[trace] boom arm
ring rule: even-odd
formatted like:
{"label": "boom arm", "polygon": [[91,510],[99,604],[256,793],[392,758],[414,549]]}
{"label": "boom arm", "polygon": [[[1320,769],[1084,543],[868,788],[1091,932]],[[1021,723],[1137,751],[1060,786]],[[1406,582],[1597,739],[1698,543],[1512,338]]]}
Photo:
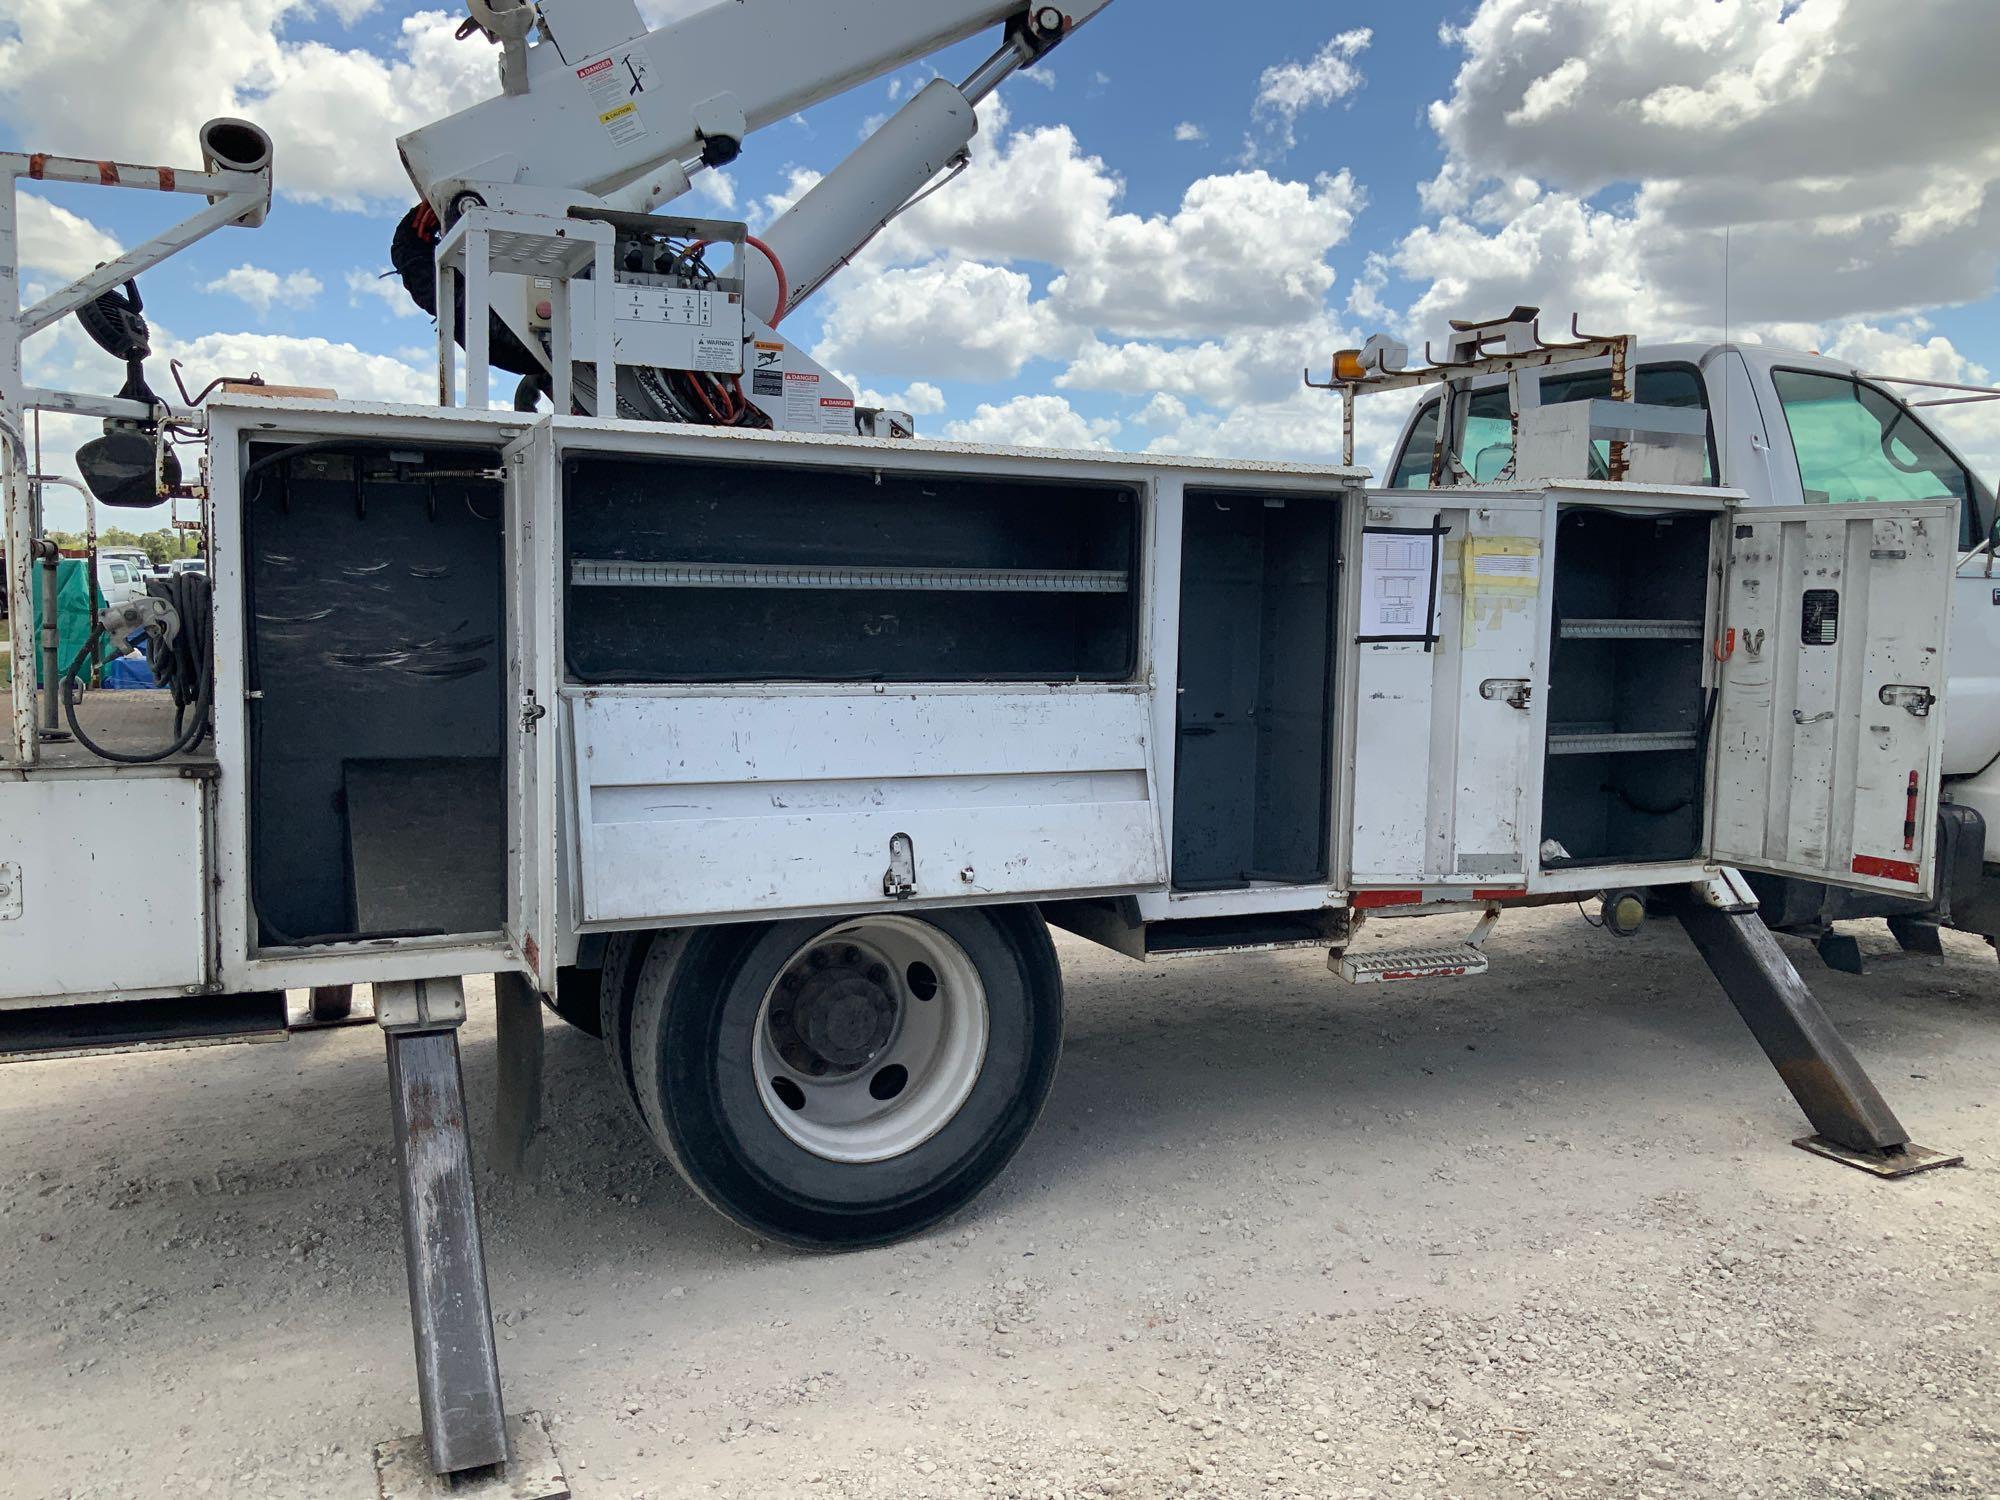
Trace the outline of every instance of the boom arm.
{"label": "boom arm", "polygon": [[[1031,59],[1108,5],[1111,0],[1069,0],[1043,7],[1023,0],[727,0],[648,33],[633,0],[539,0],[542,40],[531,46],[508,41],[507,93],[413,132],[397,143],[412,182],[442,218],[462,192],[522,201],[541,193],[548,208],[561,199],[607,199],[651,177],[661,178],[653,202],[684,191],[683,164],[727,162],[747,134],[989,28],[1006,25]],[[482,0],[488,18],[515,15],[519,8]]]}

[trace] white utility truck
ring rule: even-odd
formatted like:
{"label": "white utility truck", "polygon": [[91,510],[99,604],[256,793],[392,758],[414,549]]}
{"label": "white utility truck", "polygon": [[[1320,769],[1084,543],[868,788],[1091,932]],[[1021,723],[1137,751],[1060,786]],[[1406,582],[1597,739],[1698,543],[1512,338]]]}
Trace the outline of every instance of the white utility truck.
{"label": "white utility truck", "polygon": [[[2000,859],[1988,847],[1988,830],[2000,826],[2000,581],[1993,574],[1994,539],[2000,522],[1993,490],[1920,410],[2000,399],[1991,388],[1871,372],[1817,353],[1743,344],[1640,344],[1627,355],[1632,396],[1641,403],[1700,414],[1697,480],[1741,490],[1746,506],[1869,505],[1936,498],[1954,507],[1957,563],[1945,698],[1950,706],[1940,766],[1942,804],[1934,836],[1939,868],[1933,891],[1918,890],[1916,873],[1864,890],[1794,874],[1751,874],[1767,924],[1815,939],[1829,964],[1859,973],[1862,955],[1854,937],[1832,926],[1842,918],[1885,917],[1895,938],[1909,951],[1936,954],[1941,925],[2000,940]],[[1536,409],[1607,400],[1611,394],[1610,360],[1597,358],[1551,366],[1531,365],[1512,375],[1446,370],[1438,393],[1415,407],[1390,461],[1388,483],[1399,489],[1453,487],[1518,477],[1515,452],[1519,421],[1537,422]],[[1605,473],[1610,440],[1600,437],[1591,452],[1591,472]],[[1532,331],[1536,309],[1519,309],[1505,321]]]}
{"label": "white utility truck", "polygon": [[[1352,982],[1469,975],[1507,907],[1642,891],[1674,908],[1814,1124],[1813,1148],[1889,1176],[1941,1163],[1903,1130],[1760,923],[1740,870],[1921,894],[1933,881],[1954,506],[1767,506],[1679,471],[1670,409],[1626,403],[1615,463],[1590,477],[1591,429],[1545,433],[1542,477],[1480,486],[1371,487],[1360,469],[911,442],[776,331],[787,313],[899,210],[963,163],[978,100],[1101,8],[977,0],[733,0],[648,34],[630,0],[473,1],[466,33],[501,45],[501,96],[401,142],[421,202],[393,249],[411,292],[439,312],[440,407],[393,407],[238,387],[165,402],[147,387],[137,275],[214,229],[260,222],[271,200],[271,142],[244,121],[212,122],[199,171],[0,154],[0,407],[16,661],[32,659],[26,572],[41,535],[21,418],[36,409],[104,418],[78,462],[103,503],[202,502],[210,566],[106,611],[106,635],[148,631],[161,721],[150,744],[108,742],[93,698],[15,671],[11,744],[0,770],[0,1022],[17,1052],[281,1027],[283,991],[371,984],[386,1043],[428,1469],[493,1470],[518,1495],[548,1457],[545,1434],[503,1417],[457,1059],[466,974],[497,974],[503,1158],[517,1158],[538,1110],[542,999],[599,1033],[635,1115],[701,1196],[753,1232],[811,1247],[870,1245],[917,1232],[966,1203],[1007,1164],[1049,1093],[1061,1044],[1063,1000],[1052,923],[1141,957],[1315,946]],[[661,209],[759,126],[993,25],[1002,45],[961,87],[936,80],[762,235]],[[210,201],[191,221],[19,309],[13,190],[24,179],[185,193]],[[116,397],[28,387],[21,342],[73,312],[127,373]],[[1431,914],[1463,922],[1444,942],[1358,941],[1365,917]],[[487,404],[495,365],[522,375],[515,411]]]}

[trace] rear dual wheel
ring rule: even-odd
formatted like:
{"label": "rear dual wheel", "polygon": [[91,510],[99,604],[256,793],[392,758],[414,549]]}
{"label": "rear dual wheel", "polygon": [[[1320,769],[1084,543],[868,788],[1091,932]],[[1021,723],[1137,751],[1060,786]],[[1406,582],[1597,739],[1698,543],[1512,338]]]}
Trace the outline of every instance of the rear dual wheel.
{"label": "rear dual wheel", "polygon": [[1046,928],[1030,906],[716,927],[636,939],[606,964],[606,1037],[622,1019],[627,1048],[611,1047],[614,1069],[629,1068],[630,1088],[651,1133],[686,1180],[710,1205],[757,1234],[808,1247],[841,1248],[885,1243],[920,1231],[963,1206],[1004,1168],[1031,1129],[1053,1082],[1061,1044],[1061,982]]}

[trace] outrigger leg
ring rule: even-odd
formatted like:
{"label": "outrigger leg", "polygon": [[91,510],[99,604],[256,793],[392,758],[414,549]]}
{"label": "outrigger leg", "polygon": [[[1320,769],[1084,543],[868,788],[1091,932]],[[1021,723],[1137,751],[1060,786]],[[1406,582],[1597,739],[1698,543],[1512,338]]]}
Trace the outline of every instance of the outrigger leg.
{"label": "outrigger leg", "polygon": [[1887,1178],[1960,1163],[1964,1158],[1916,1145],[1761,919],[1754,896],[1738,873],[1726,870],[1721,878],[1690,888],[1677,913],[1685,929],[1805,1114],[1816,1134],[1794,1141],[1799,1147]]}
{"label": "outrigger leg", "polygon": [[509,1420],[504,1412],[483,1250],[475,1203],[470,1137],[457,1034],[466,1014],[462,979],[452,978],[376,984],[377,1019],[386,1036],[396,1163],[400,1188],[423,1434],[379,1444],[374,1453],[383,1500],[433,1495],[504,1495],[523,1500],[560,1500],[570,1494],[541,1419],[531,1412]]}

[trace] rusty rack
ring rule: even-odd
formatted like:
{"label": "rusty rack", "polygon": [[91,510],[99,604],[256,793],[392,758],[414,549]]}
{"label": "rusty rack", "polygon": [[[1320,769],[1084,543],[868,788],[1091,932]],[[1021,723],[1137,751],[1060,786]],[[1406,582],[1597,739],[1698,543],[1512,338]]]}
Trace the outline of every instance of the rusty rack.
{"label": "rusty rack", "polygon": [[[1423,348],[1424,366],[1392,369],[1384,359],[1364,366],[1362,350],[1336,355],[1331,378],[1317,381],[1309,368],[1304,377],[1306,386],[1342,393],[1342,462],[1352,465],[1355,457],[1354,400],[1359,393],[1442,385],[1443,401],[1432,458],[1430,485],[1443,488],[1470,477],[1454,457],[1465,422],[1474,378],[1505,373],[1508,378],[1510,433],[1517,444],[1523,400],[1520,373],[1590,359],[1610,360],[1611,399],[1630,402],[1635,398],[1629,374],[1636,339],[1630,334],[1592,334],[1581,331],[1580,316],[1572,316],[1569,341],[1552,341],[1542,336],[1539,308],[1518,307],[1504,317],[1481,321],[1453,320],[1445,357],[1439,360],[1428,341]],[[1627,470],[1626,444],[1614,439],[1607,454],[1610,479],[1621,482]]]}

